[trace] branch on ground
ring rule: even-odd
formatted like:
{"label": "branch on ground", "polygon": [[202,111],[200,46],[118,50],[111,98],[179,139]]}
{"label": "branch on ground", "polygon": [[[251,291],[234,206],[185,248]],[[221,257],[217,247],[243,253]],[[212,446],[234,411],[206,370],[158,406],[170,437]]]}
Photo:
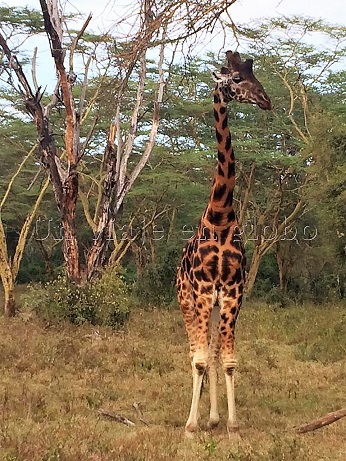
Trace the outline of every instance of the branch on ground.
{"label": "branch on ground", "polygon": [[294,426],[293,428],[296,432],[301,434],[304,433],[316,430],[325,426],[333,423],[342,418],[346,416],[346,408],[344,408],[339,410],[332,412],[320,418],[313,420],[306,424],[299,426]]}
{"label": "branch on ground", "polygon": [[117,422],[124,424],[129,427],[134,427],[137,425],[132,421],[123,416],[113,412],[106,410],[101,409],[97,412],[101,415],[109,418],[116,421]]}

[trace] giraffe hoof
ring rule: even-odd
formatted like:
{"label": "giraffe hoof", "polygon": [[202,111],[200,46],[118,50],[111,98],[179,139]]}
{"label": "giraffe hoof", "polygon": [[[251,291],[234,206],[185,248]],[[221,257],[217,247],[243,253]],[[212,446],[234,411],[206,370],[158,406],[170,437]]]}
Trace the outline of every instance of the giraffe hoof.
{"label": "giraffe hoof", "polygon": [[229,437],[229,438],[241,439],[240,433],[239,430],[239,425],[237,424],[231,423],[233,424],[227,423],[227,430]]}
{"label": "giraffe hoof", "polygon": [[186,429],[185,430],[185,438],[188,439],[193,439],[195,436],[195,432],[192,432]]}
{"label": "giraffe hoof", "polygon": [[197,424],[193,423],[187,423],[185,427],[185,437],[190,439],[194,438],[194,434],[198,431],[199,428]]}
{"label": "giraffe hoof", "polygon": [[215,418],[210,418],[208,422],[208,429],[215,429],[219,424],[219,418],[213,417]]}

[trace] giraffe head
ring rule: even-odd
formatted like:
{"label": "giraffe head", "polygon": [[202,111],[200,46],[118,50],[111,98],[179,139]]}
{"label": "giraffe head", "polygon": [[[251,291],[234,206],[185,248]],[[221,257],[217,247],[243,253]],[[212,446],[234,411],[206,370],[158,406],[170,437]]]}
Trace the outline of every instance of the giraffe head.
{"label": "giraffe head", "polygon": [[227,51],[227,67],[222,67],[220,72],[213,72],[212,74],[213,78],[216,83],[216,90],[219,90],[222,95],[224,102],[227,103],[232,100],[245,103],[257,104],[263,110],[271,110],[271,102],[262,85],[256,78],[253,73],[253,59],[247,59],[242,62],[238,52]]}

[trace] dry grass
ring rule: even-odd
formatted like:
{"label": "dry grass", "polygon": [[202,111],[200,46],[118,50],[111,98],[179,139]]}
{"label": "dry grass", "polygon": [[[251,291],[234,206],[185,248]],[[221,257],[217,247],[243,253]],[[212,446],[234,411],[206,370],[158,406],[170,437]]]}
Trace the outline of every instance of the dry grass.
{"label": "dry grass", "polygon": [[[298,460],[306,461],[346,459],[345,433],[346,419],[309,434],[297,435],[290,429],[294,426],[346,405],[346,309],[335,307],[276,310],[263,305],[245,306],[238,322],[237,348],[239,363],[236,384],[238,415],[241,426],[242,438],[239,444],[228,440],[225,429],[226,402],[220,377],[220,401],[223,417],[221,426],[212,433],[206,432],[207,394],[203,395],[201,431],[194,440],[185,440],[183,436],[190,401],[191,383],[186,340],[179,311],[134,311],[126,331],[114,333],[108,329],[99,329],[99,336],[92,327],[71,327],[47,328],[34,319],[29,321],[0,319],[0,356],[2,371],[0,387],[0,459],[4,461],[105,461],[238,460]],[[135,429],[98,416],[99,407],[116,412],[137,422]],[[134,402],[141,402],[144,417],[149,423],[148,427],[140,422],[132,406]]]}

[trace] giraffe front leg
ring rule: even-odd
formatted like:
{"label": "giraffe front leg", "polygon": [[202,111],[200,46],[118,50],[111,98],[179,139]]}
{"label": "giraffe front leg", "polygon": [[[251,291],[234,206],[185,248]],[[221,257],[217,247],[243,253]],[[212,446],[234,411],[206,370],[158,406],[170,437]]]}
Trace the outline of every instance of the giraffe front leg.
{"label": "giraffe front leg", "polygon": [[221,346],[221,355],[222,365],[225,376],[227,396],[228,408],[228,412],[227,429],[229,434],[234,433],[238,433],[239,429],[236,416],[235,395],[234,378],[234,374],[237,363],[234,352],[235,334],[235,325],[240,306],[236,300],[232,299],[230,300],[223,300],[221,310],[220,328]]}
{"label": "giraffe front leg", "polygon": [[214,306],[211,316],[212,325],[211,328],[211,336],[209,349],[210,351],[210,360],[208,373],[209,377],[210,397],[210,412],[208,425],[210,429],[217,427],[219,423],[219,416],[217,400],[217,370],[218,360],[220,348],[220,336],[219,331],[220,311],[219,306]]}
{"label": "giraffe front leg", "polygon": [[227,395],[228,411],[227,430],[229,434],[234,433],[238,433],[239,429],[239,426],[237,422],[236,415],[235,398],[234,377],[234,373],[237,363],[234,357],[231,362],[230,359],[225,367],[224,365]]}
{"label": "giraffe front leg", "polygon": [[192,363],[193,387],[192,399],[189,416],[185,426],[185,435],[189,438],[193,437],[193,433],[197,431],[199,426],[198,427],[199,411],[198,411],[204,372],[205,374],[205,370],[196,368],[194,361]]}
{"label": "giraffe front leg", "polygon": [[212,303],[212,295],[200,297],[197,295],[195,298],[196,332],[197,341],[196,350],[193,355],[192,362],[193,384],[193,392],[190,413],[185,428],[185,432],[187,436],[191,436],[198,428],[198,410],[201,392],[203,377],[208,367],[209,350],[208,347],[208,331],[209,321]]}

